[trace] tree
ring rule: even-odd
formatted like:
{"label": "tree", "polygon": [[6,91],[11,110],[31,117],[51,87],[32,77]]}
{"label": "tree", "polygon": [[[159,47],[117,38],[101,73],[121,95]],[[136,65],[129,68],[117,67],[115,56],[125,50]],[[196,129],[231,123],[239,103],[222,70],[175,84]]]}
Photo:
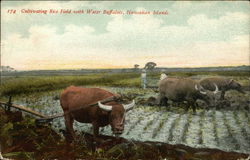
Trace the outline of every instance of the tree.
{"label": "tree", "polygon": [[134,69],[138,69],[139,67],[138,63],[137,65],[136,63],[134,66]]}
{"label": "tree", "polygon": [[157,64],[153,62],[147,62],[145,65],[144,69],[154,69]]}

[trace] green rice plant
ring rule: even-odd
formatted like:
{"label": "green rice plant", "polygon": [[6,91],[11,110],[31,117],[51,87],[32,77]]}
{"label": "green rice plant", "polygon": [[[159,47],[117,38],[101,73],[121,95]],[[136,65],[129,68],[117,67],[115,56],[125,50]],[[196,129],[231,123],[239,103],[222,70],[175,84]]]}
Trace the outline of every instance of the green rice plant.
{"label": "green rice plant", "polygon": [[168,141],[172,141],[173,137],[173,132],[174,128],[176,128],[179,123],[181,117],[179,114],[178,118],[175,119],[173,123],[172,123],[170,128],[169,133]]}
{"label": "green rice plant", "polygon": [[155,119],[151,119],[153,120],[148,121],[146,125],[144,126],[143,130],[147,131],[146,130],[151,126],[152,126],[152,125],[155,121]]}
{"label": "green rice plant", "polygon": [[232,128],[231,128],[228,120],[227,119],[227,114],[226,116],[224,112],[222,112],[223,116],[224,125],[226,126],[228,133],[228,134],[232,141],[231,140],[232,144],[236,145],[235,146],[235,149],[239,149],[240,145],[239,147],[239,144],[236,139],[234,135],[233,134]]}
{"label": "green rice plant", "polygon": [[192,120],[192,115],[190,111],[188,114],[187,120],[184,126],[182,137],[181,136],[181,141],[187,143],[186,141],[188,130]]}
{"label": "green rice plant", "polygon": [[131,131],[136,127],[136,125],[140,123],[140,121],[141,121],[146,117],[139,117],[135,123],[129,128],[126,134],[127,136],[130,132]]}
{"label": "green rice plant", "polygon": [[234,110],[233,113],[234,118],[237,125],[238,126],[240,126],[240,130],[242,131],[240,131],[245,139],[246,139],[247,142],[250,142],[250,138],[249,133],[247,133],[246,129],[245,129],[243,124],[240,122],[239,117],[239,112],[238,112]]}
{"label": "green rice plant", "polygon": [[215,139],[215,141],[217,144],[219,146],[220,141],[219,143],[218,133],[218,129],[216,117],[216,112],[214,109],[212,117],[213,128]]}
{"label": "green rice plant", "polygon": [[200,116],[199,127],[200,125],[199,130],[199,134],[198,132],[199,136],[199,144],[203,144],[203,138],[204,134],[203,131],[203,127],[205,116],[205,110],[203,109],[201,113],[200,111]]}
{"label": "green rice plant", "polygon": [[169,113],[165,114],[164,116],[158,124],[157,126],[153,131],[152,139],[153,138],[155,138],[160,131],[163,127],[163,126],[168,119],[168,117]]}
{"label": "green rice plant", "polygon": [[247,112],[248,111],[244,111],[244,115],[245,119],[247,119],[248,124],[250,125],[250,117]]}

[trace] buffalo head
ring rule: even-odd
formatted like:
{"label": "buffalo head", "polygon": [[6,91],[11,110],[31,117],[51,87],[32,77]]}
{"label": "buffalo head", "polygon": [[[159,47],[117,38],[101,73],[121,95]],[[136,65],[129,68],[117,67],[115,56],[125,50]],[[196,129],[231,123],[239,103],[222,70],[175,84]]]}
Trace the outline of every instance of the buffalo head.
{"label": "buffalo head", "polygon": [[241,84],[240,84],[234,80],[232,79],[230,79],[228,85],[229,88],[232,89],[236,90],[244,94],[246,93],[244,92],[242,87]]}
{"label": "buffalo head", "polygon": [[219,91],[218,86],[214,83],[212,84],[215,86],[215,90],[213,91],[205,90],[201,85],[197,85],[196,83],[195,88],[199,93],[200,94],[200,98],[204,100],[207,104],[209,106],[215,106],[216,102],[216,96],[215,96],[218,92],[219,94]]}
{"label": "buffalo head", "polygon": [[130,110],[134,107],[135,103],[134,99],[133,102],[129,104],[125,105],[124,104],[120,104],[116,103],[117,104],[110,106],[112,105],[105,105],[100,102],[98,102],[98,106],[103,110],[109,112],[109,122],[111,126],[113,132],[116,136],[122,134],[123,130],[124,130],[124,126],[125,116],[126,112]]}

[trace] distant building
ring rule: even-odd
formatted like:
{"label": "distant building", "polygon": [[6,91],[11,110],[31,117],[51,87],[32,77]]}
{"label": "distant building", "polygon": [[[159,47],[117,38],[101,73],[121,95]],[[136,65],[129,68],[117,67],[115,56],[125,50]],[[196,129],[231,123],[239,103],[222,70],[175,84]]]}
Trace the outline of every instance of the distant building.
{"label": "distant building", "polygon": [[15,69],[9,66],[1,66],[1,68],[0,68],[2,72],[12,72],[17,71]]}

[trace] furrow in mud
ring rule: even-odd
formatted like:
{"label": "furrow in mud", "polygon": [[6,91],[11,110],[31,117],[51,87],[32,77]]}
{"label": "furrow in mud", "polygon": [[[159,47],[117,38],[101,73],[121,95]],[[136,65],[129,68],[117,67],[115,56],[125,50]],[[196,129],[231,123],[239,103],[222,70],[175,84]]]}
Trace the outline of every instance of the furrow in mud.
{"label": "furrow in mud", "polygon": [[141,133],[139,133],[138,138],[139,139],[143,141],[153,141],[154,139],[152,137],[152,132],[154,129],[156,125],[157,124],[158,124],[161,119],[161,118],[163,114],[162,112],[156,112],[154,117],[152,118],[154,119],[149,119],[146,121],[148,122],[143,125],[143,129]]}
{"label": "furrow in mud", "polygon": [[201,146],[204,146],[204,138],[205,134],[203,130],[203,128],[205,117],[205,110],[202,110],[199,114],[200,118],[199,125],[199,140],[198,144]]}
{"label": "furrow in mud", "polygon": [[187,119],[183,128],[183,133],[181,137],[179,138],[181,138],[181,142],[184,144],[188,143],[186,142],[187,134],[188,129],[191,122],[191,116],[192,116],[190,112],[188,113],[187,114]]}
{"label": "furrow in mud", "polygon": [[143,129],[149,118],[150,119],[154,119],[155,117],[155,115],[151,112],[147,112],[145,113],[139,117],[137,121],[133,122],[135,123],[127,129],[124,130],[126,130],[122,135],[122,137],[127,138],[139,140],[139,136],[141,132],[142,134],[144,131]]}
{"label": "furrow in mud", "polygon": [[202,129],[203,142],[204,146],[211,148],[215,148],[220,144],[218,144],[217,127],[216,127],[217,125],[215,121],[215,116],[212,115],[215,113],[215,112],[211,110],[207,111],[205,111],[203,120]]}
{"label": "furrow in mud", "polygon": [[128,135],[130,132],[131,131],[135,128],[142,119],[144,119],[144,111],[142,109],[138,108],[137,107],[136,111],[129,111],[129,115],[128,113],[126,114],[125,129],[123,134],[126,135]]}
{"label": "furrow in mud", "polygon": [[160,123],[163,122],[162,124],[163,125],[158,127],[161,127],[160,131],[157,133],[155,137],[154,137],[156,141],[162,142],[166,142],[167,141],[166,139],[166,135],[170,134],[169,133],[169,130],[168,132],[167,127],[169,127],[169,126],[173,121],[174,119],[172,114],[170,113],[172,112],[166,112],[165,118],[163,119],[162,120]]}
{"label": "furrow in mud", "polygon": [[249,147],[248,147],[250,151],[250,133],[248,132],[247,131],[246,126],[245,128],[244,123],[241,122],[239,116],[240,115],[239,112],[234,111],[233,113],[234,115],[235,122],[237,127],[239,127],[241,133],[244,138],[246,139],[246,143],[248,143]]}
{"label": "furrow in mud", "polygon": [[232,123],[232,119],[229,117],[233,117],[233,114],[229,111],[224,111],[223,113],[222,111],[224,122],[224,123],[228,131],[228,134],[230,138],[231,136],[230,141],[231,145],[232,143],[232,149],[235,150],[239,150],[240,146],[239,147],[239,143],[237,139],[233,133],[234,132],[231,126],[229,125]]}
{"label": "furrow in mud", "polygon": [[200,139],[200,127],[199,123],[200,119],[200,116],[196,114],[197,115],[192,115],[191,122],[188,129],[187,133],[186,140],[187,145],[194,147],[200,147],[199,143]]}
{"label": "furrow in mud", "polygon": [[216,120],[217,126],[217,131],[219,144],[219,148],[224,150],[227,151],[234,150],[234,145],[232,141],[232,138],[228,130],[228,128],[225,123],[224,118],[224,116],[222,112],[220,111],[215,111]]}
{"label": "furrow in mud", "polygon": [[165,122],[162,127],[162,128],[159,132],[155,137],[155,141],[166,142],[167,142],[168,137],[170,133],[170,129],[173,122],[174,124],[175,119],[179,117],[178,116],[177,114],[172,114],[171,112],[167,112],[167,116],[165,120],[162,121],[166,121]]}
{"label": "furrow in mud", "polygon": [[238,112],[238,118],[242,125],[245,129],[248,134],[250,134],[250,123],[248,119],[249,119],[248,114],[242,111]]}
{"label": "furrow in mud", "polygon": [[[168,120],[169,112],[168,112],[164,114],[163,114],[159,121],[159,122],[153,130],[152,136],[152,140],[153,139],[157,141],[160,141],[156,138],[159,138],[160,136],[157,135],[160,135],[163,131],[164,133],[163,129],[164,123]],[[161,138],[162,137],[163,137],[162,135]]]}
{"label": "furrow in mud", "polygon": [[[241,132],[245,138],[246,140],[246,142],[249,146],[250,144],[250,123],[248,123],[247,118],[246,116],[245,118],[246,113],[245,115],[242,111],[240,112],[234,113],[234,116],[236,121],[239,126],[240,128],[241,126]],[[246,148],[245,148],[249,154],[250,152],[250,147]]]}
{"label": "furrow in mud", "polygon": [[175,126],[172,132],[172,143],[178,144],[182,143],[182,138],[184,134],[187,134],[183,132],[185,132],[185,127],[187,124],[188,115],[186,114],[181,114],[177,124],[175,124]]}
{"label": "furrow in mud", "polygon": [[172,124],[171,122],[171,125],[169,129],[169,134],[168,135],[167,142],[172,143],[174,142],[172,142],[173,140],[173,135],[174,137],[173,133],[174,134],[173,132],[175,128],[179,123],[181,116],[180,114],[177,114],[177,116],[175,120],[174,120]]}
{"label": "furrow in mud", "polygon": [[[247,148],[250,148],[250,144],[248,139],[244,135],[242,131],[242,129],[240,125],[238,125],[237,119],[236,121],[233,111],[229,111],[225,113],[227,122],[228,122],[229,127],[231,131],[232,136],[234,137],[237,142],[235,145],[236,145],[236,150],[244,151],[246,148],[246,152],[247,152]],[[249,152],[250,150],[250,149],[248,150]]]}

